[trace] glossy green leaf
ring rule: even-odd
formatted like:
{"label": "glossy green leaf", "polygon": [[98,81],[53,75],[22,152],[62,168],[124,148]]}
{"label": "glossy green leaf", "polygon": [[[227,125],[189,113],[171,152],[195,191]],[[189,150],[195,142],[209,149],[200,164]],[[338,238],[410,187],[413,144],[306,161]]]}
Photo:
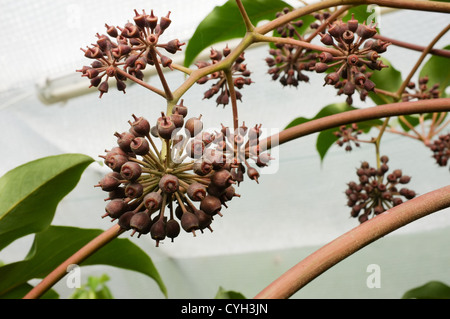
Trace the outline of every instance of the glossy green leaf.
{"label": "glossy green leaf", "polygon": [[227,290],[226,291],[223,287],[219,287],[217,294],[216,293],[215,299],[246,299],[244,295],[238,292]]}
{"label": "glossy green leaf", "polygon": [[[439,83],[439,90],[441,94],[441,97],[448,97],[445,93],[446,88],[450,85],[450,59],[448,58],[434,55],[430,57],[428,61],[424,64],[419,74],[420,79],[422,77],[428,76],[429,79],[427,84],[430,89],[435,83]],[[446,50],[450,50],[450,45],[442,48]]]}
{"label": "glossy green leaf", "polygon": [[347,21],[351,19],[353,14],[356,20],[361,23],[366,22],[367,25],[367,20],[372,13],[371,10],[368,9],[368,5],[358,5],[360,6],[356,6],[349,9],[346,14],[342,17],[342,21],[346,22]]}
{"label": "glossy green leaf", "polygon": [[450,299],[450,286],[438,281],[431,281],[421,286],[413,289],[406,292],[402,297],[402,299]]}
{"label": "glossy green leaf", "polygon": [[[342,103],[336,103],[328,105],[321,109],[314,117],[309,119],[307,118],[301,117],[294,120],[285,128],[287,128],[307,122],[316,119],[339,113],[356,109],[355,107],[351,106],[344,102]],[[319,133],[317,139],[316,144],[316,148],[322,161],[330,148],[337,140],[337,137],[333,133],[337,129],[332,127],[332,129],[324,130]],[[373,126],[379,125],[383,124],[381,120],[371,120],[371,121],[358,122],[358,128],[362,130],[363,132],[368,133]]]}
{"label": "glossy green leaf", "polygon": [[[102,230],[94,229],[84,229],[72,227],[55,226],[51,226],[46,230],[36,234],[32,247],[26,258],[21,261],[5,265],[0,268],[0,295],[1,295],[35,278],[43,278],[54,269],[90,241],[102,233]],[[80,266],[95,265],[101,264],[139,272],[146,275],[155,280],[162,292],[166,295],[167,293],[166,288],[150,257],[142,250],[128,239],[121,239],[119,238],[112,241],[84,261]]]}
{"label": "glossy green leaf", "polygon": [[[203,19],[190,39],[186,47],[184,64],[187,68],[192,64],[195,58],[205,49],[216,43],[236,38],[240,38],[244,36],[246,32],[246,28],[241,15],[237,6],[236,1],[230,0],[221,6],[217,6]],[[275,18],[275,14],[284,8],[290,6],[284,2],[279,0],[243,0],[242,3],[251,21],[255,25],[262,20],[271,20]]]}
{"label": "glossy green leaf", "polygon": [[90,156],[79,154],[65,154],[38,159],[24,164],[13,169],[0,178],[0,250],[15,240],[25,235],[41,231],[47,228],[52,220],[57,206],[61,199],[67,195],[77,184],[83,171],[93,160]]}
{"label": "glossy green leaf", "polygon": [[[394,68],[390,62],[386,58],[381,58],[384,64],[389,67],[378,70],[374,70],[372,76],[369,78],[376,84],[376,88],[395,93],[402,85],[402,76],[401,72]],[[393,102],[393,98],[382,94],[376,94],[373,92],[369,92],[369,97],[378,105],[385,104]]]}
{"label": "glossy green leaf", "polygon": [[[27,283],[18,286],[11,290],[10,290],[4,294],[0,295],[0,299],[20,299],[29,291],[33,288],[33,286]],[[43,294],[41,298],[39,299],[59,299],[59,294],[51,288],[50,290]]]}

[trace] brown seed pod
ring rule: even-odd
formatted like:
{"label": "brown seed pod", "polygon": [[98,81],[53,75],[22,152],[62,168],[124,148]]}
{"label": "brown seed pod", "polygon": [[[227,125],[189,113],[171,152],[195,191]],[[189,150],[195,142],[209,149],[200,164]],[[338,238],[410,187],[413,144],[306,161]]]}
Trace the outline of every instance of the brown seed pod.
{"label": "brown seed pod", "polygon": [[130,228],[134,230],[133,235],[135,231],[136,233],[138,231],[139,235],[138,238],[141,234],[145,234],[150,231],[150,227],[152,222],[149,215],[144,211],[142,211],[133,215],[130,219]]}
{"label": "brown seed pod", "polygon": [[201,201],[200,206],[200,210],[211,216],[218,214],[220,215],[221,206],[222,204],[219,198],[216,197],[211,195],[208,195]]}
{"label": "brown seed pod", "polygon": [[159,137],[168,140],[172,138],[172,134],[176,127],[171,118],[167,116],[164,115],[164,113],[160,113],[163,115],[158,119],[157,124],[157,128]]}
{"label": "brown seed pod", "polygon": [[150,233],[153,240],[154,239],[156,242],[156,247],[160,246],[159,245],[159,242],[165,239],[166,235],[166,226],[164,220],[164,219],[159,218],[158,220],[153,223],[150,229]]}
{"label": "brown seed pod", "polygon": [[219,188],[224,189],[231,185],[235,183],[233,180],[232,175],[229,171],[225,169],[221,169],[221,170],[215,172],[211,177],[211,183]]}
{"label": "brown seed pod", "polygon": [[149,143],[146,138],[142,137],[137,137],[133,139],[130,144],[130,147],[133,153],[134,153],[137,155],[145,155],[149,152],[150,148]]}
{"label": "brown seed pod", "polygon": [[143,137],[148,135],[150,131],[150,125],[148,121],[144,118],[142,117],[138,117],[133,114],[134,122],[129,121],[130,126],[131,125],[130,129],[130,133],[131,133],[136,136],[141,136]]}
{"label": "brown seed pod", "polygon": [[203,122],[202,124],[201,117],[202,115],[198,116],[200,117],[193,117],[188,119],[185,123],[185,128],[191,137],[193,137],[195,136],[202,131],[203,127]]}
{"label": "brown seed pod", "polygon": [[145,196],[143,200],[145,207],[151,211],[153,211],[158,209],[161,207],[162,199],[162,195],[157,192],[151,192],[146,195]]}
{"label": "brown seed pod", "polygon": [[178,237],[178,236],[180,232],[180,225],[175,219],[171,219],[167,221],[166,226],[166,233],[167,237],[171,238],[172,243],[174,240],[174,238]]}
{"label": "brown seed pod", "polygon": [[160,179],[159,186],[162,191],[166,193],[172,193],[176,192],[179,188],[179,181],[177,177],[173,175],[169,174],[166,174]]}
{"label": "brown seed pod", "polygon": [[194,235],[195,237],[195,229],[196,231],[199,227],[199,221],[196,215],[192,213],[188,212],[184,212],[181,218],[181,225],[183,229],[187,232],[192,232]]}
{"label": "brown seed pod", "polygon": [[203,184],[199,183],[192,183],[194,184],[190,184],[187,189],[187,193],[190,199],[194,201],[201,201],[207,194],[206,188]]}

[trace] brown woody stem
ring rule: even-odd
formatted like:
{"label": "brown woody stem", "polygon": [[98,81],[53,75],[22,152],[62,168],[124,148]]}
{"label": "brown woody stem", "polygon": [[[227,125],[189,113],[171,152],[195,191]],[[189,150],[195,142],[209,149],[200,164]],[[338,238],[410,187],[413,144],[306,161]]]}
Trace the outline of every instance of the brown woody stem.
{"label": "brown woody stem", "polygon": [[443,209],[450,207],[450,186],[446,186],[409,200],[400,205],[396,206],[373,218],[363,223],[324,246],[294,266],[256,295],[254,299],[284,299],[288,298],[321,274],[347,257],[380,238],[416,220]]}
{"label": "brown woody stem", "polygon": [[23,299],[35,299],[39,298],[61,279],[67,274],[67,267],[72,264],[80,264],[90,256],[124,232],[120,227],[116,224],[92,240],[70,257],[48,275],[37,285],[25,295]]}
{"label": "brown woody stem", "polygon": [[355,5],[374,4],[386,7],[407,9],[425,11],[450,13],[450,4],[448,3],[430,1],[420,0],[410,1],[412,0],[325,0],[299,8],[277,18],[265,24],[255,28],[254,32],[265,34],[287,23],[303,16],[323,9],[344,5]]}
{"label": "brown woody stem", "polygon": [[[377,34],[378,35],[373,36],[373,38],[382,40],[390,43],[394,45],[412,50],[421,52],[425,50],[424,46],[417,45],[391,38],[389,38],[385,36]],[[440,49],[431,49],[429,53],[435,55],[450,58],[450,50]]]}
{"label": "brown woody stem", "polygon": [[173,99],[172,93],[169,87],[162,70],[160,65],[158,61],[158,58],[156,52],[154,48],[150,48],[150,50],[149,51],[152,57],[156,69],[162,85],[163,85],[164,90],[166,97],[167,100],[169,101]]}
{"label": "brown woody stem", "polygon": [[450,112],[450,97],[430,100],[422,100],[411,102],[402,102],[386,104],[362,109],[354,110],[336,114],[307,122],[281,131],[276,137],[269,137],[260,142],[261,152],[272,147],[271,143],[272,139],[277,140],[280,145],[294,139],[324,130],[337,127],[348,124],[360,122],[368,120],[379,119],[394,116],[439,112]]}

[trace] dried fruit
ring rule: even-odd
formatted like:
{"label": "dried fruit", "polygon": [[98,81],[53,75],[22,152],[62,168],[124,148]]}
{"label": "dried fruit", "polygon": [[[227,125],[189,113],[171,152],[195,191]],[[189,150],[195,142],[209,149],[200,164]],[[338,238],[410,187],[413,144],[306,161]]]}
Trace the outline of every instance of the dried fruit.
{"label": "dried fruit", "polygon": [[96,34],[98,40],[92,46],[85,49],[81,49],[84,53],[85,57],[94,60],[90,66],[85,66],[78,70],[83,76],[89,78],[91,86],[97,87],[100,92],[100,97],[109,91],[109,87],[108,80],[113,77],[116,82],[118,90],[125,93],[126,85],[125,81],[131,76],[139,80],[143,79],[143,75],[142,71],[148,65],[160,64],[164,67],[172,68],[172,59],[166,56],[160,49],[164,49],[168,53],[173,54],[180,50],[184,44],[177,39],[170,40],[166,43],[161,43],[159,40],[164,31],[169,27],[171,20],[169,17],[170,13],[160,18],[158,24],[158,18],[154,15],[152,10],[150,14],[144,12],[138,13],[135,9],[134,23],[128,22],[122,27],[116,27],[105,24],[107,34]]}
{"label": "dried fruit", "polygon": [[[232,80],[231,84],[227,82],[225,72],[221,70],[213,73],[198,80],[197,83],[202,85],[208,82],[214,82],[208,90],[204,94],[204,99],[209,99],[218,94],[216,100],[216,104],[225,106],[229,104],[230,100],[230,92],[229,85],[233,85],[235,89],[236,97],[239,101],[243,97],[239,90],[245,86],[249,85],[253,82],[250,77],[251,73],[247,68],[247,65],[243,63],[245,62],[244,52],[239,56],[235,61],[231,67]],[[211,62],[198,61],[195,65],[200,69],[214,64],[220,61],[230,53],[230,50],[227,45],[221,52],[211,48],[210,55]]]}
{"label": "dried fruit", "polygon": [[[101,156],[113,171],[105,175],[96,186],[108,193],[105,215],[117,220],[122,230],[132,230],[132,234],[137,232],[140,236],[149,233],[157,245],[167,237],[172,240],[179,236],[180,229],[195,234],[196,229],[202,231],[207,228],[212,231],[211,224],[215,215],[222,216],[222,207],[228,207],[225,203],[240,195],[236,194],[233,186],[243,181],[245,171],[251,179],[258,181],[259,173],[247,161],[251,159],[260,167],[267,166],[272,158],[266,153],[261,154],[250,152],[247,146],[258,147],[259,139],[262,134],[261,125],[248,128],[243,124],[233,135],[230,129],[223,125],[220,132],[211,133],[204,131],[200,117],[187,120],[181,127],[188,135],[182,139],[176,135],[163,130],[170,125],[171,119],[163,114],[158,120],[158,136],[163,142],[164,152],[157,149],[149,123],[145,118],[133,115],[133,121],[128,121],[130,125],[129,131],[120,134],[116,132],[117,145]],[[187,115],[187,108],[181,103],[173,108],[177,110],[171,115],[180,113],[183,118]],[[200,148],[182,147],[179,145],[200,145]],[[194,152],[196,156],[189,156],[190,151]],[[150,218],[153,213],[157,213],[156,217]]]}
{"label": "dried fruit", "polygon": [[410,180],[409,176],[403,174],[401,170],[397,169],[388,174],[389,167],[387,166],[388,159],[387,155],[380,157],[381,166],[377,168],[371,167],[368,162],[362,162],[360,166],[356,171],[359,180],[358,182],[352,181],[348,183],[348,187],[345,193],[347,197],[347,206],[351,207],[351,217],[358,218],[361,223],[366,221],[374,215],[382,213],[392,207],[401,204],[405,200],[413,199],[417,194],[404,186],[399,189],[399,185],[407,184]]}

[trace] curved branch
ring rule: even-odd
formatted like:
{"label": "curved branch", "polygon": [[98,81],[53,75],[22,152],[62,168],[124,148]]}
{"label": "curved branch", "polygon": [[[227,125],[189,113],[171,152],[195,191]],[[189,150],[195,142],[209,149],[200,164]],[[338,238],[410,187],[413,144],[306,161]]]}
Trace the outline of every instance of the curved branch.
{"label": "curved branch", "polygon": [[[394,45],[408,49],[421,52],[425,50],[425,47],[423,46],[418,45],[398,40],[393,38],[389,38],[385,36],[377,34],[373,36],[373,38],[382,40],[393,44],[391,45]],[[429,53],[438,56],[450,58],[450,50],[442,49],[431,49]]]}
{"label": "curved branch", "polygon": [[67,274],[67,267],[72,264],[80,264],[90,256],[124,232],[117,224],[105,231],[88,243],[56,268],[37,285],[24,296],[23,299],[35,299],[39,298],[61,279]]}
{"label": "curved branch", "polygon": [[323,9],[343,5],[353,5],[374,4],[386,7],[406,9],[435,12],[450,13],[450,4],[448,3],[431,1],[417,0],[413,1],[407,0],[325,0],[299,8],[279,17],[265,24],[255,28],[254,31],[261,34],[265,34],[288,22],[299,18],[303,16]]}
{"label": "curved branch", "polygon": [[324,246],[294,266],[277,279],[255,296],[255,299],[286,299],[324,272],[347,257],[373,242],[389,233],[418,219],[443,209],[450,207],[450,186],[446,186],[412,199],[392,208],[385,212],[363,223]]}
{"label": "curved branch", "polygon": [[[424,113],[445,112],[450,112],[450,97],[430,100],[422,100],[411,102],[403,102],[386,104],[367,108],[349,111],[332,115],[314,120],[291,127],[282,131],[276,136],[272,136],[260,141],[260,148],[261,152],[297,138],[328,129],[337,127],[348,124],[370,120],[402,115],[407,115]],[[279,143],[276,145],[271,145],[272,138]]]}

